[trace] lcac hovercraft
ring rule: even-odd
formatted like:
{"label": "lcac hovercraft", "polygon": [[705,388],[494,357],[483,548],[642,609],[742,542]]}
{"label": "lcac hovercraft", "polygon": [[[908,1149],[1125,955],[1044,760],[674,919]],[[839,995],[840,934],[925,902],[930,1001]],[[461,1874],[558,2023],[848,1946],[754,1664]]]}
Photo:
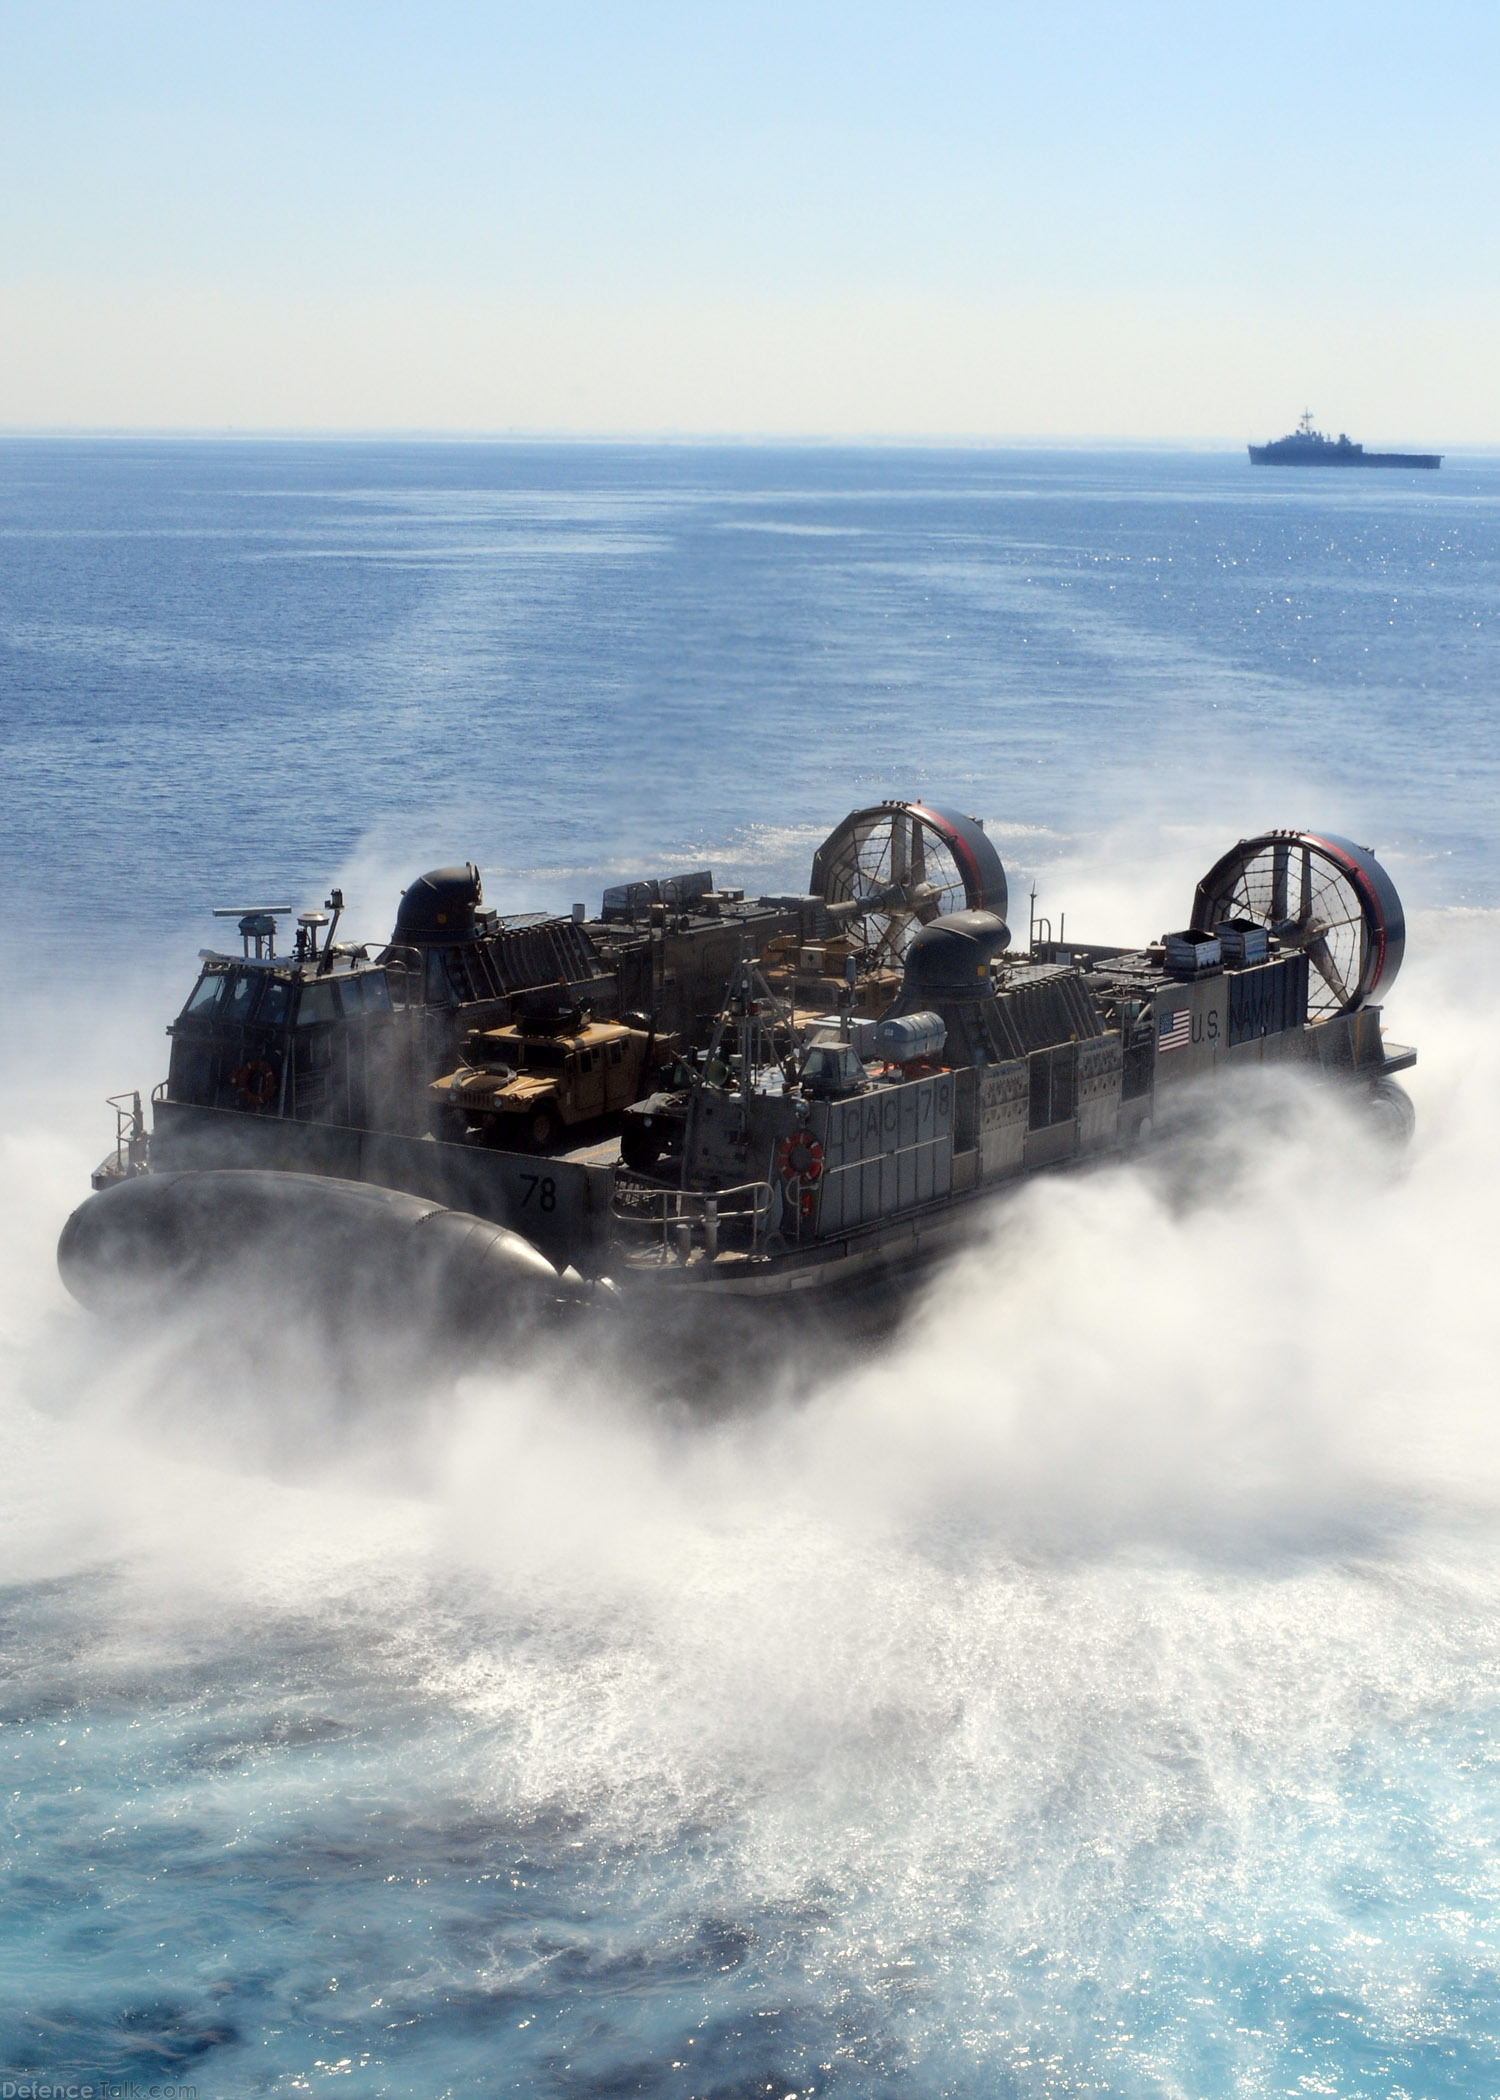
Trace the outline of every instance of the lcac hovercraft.
{"label": "lcac hovercraft", "polygon": [[612,887],[598,916],[503,915],[487,908],[473,864],[430,871],[403,893],[391,941],[375,949],[336,941],[341,898],[301,917],[291,954],[275,952],[280,906],[236,910],[242,952],[204,951],[147,1124],[140,1096],[116,1097],[118,1141],[62,1235],[59,1266],[74,1296],[98,1310],[157,1309],[218,1274],[290,1279],[325,1305],[356,1299],[493,1332],[601,1295],[764,1299],[906,1280],[973,1231],[979,1204],[1008,1185],[1136,1145],[1167,1097],[1257,1063],[1299,1065],[1342,1087],[1403,1137],[1413,1114],[1395,1077],[1417,1054],[1384,1038],[1380,1006],[1401,965],[1405,925],[1396,889],[1370,851],[1327,833],[1272,832],[1239,842],[1198,884],[1189,926],[1136,950],[1070,940],[1033,915],[1025,949],[1012,947],[1005,871],[980,822],[922,802],[889,802],[850,813],[817,852],[807,893],[748,898],[702,871]]}

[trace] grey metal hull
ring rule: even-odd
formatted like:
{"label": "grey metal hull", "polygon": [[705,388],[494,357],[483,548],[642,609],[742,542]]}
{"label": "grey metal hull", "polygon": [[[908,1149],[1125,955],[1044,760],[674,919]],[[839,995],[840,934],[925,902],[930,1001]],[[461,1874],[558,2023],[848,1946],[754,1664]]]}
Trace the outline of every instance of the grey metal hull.
{"label": "grey metal hull", "polygon": [[1318,451],[1284,451],[1273,445],[1248,447],[1250,462],[1258,466],[1280,466],[1306,468],[1356,469],[1363,468],[1437,470],[1442,465],[1442,455],[1431,454],[1369,453],[1353,449],[1341,454],[1335,446]]}

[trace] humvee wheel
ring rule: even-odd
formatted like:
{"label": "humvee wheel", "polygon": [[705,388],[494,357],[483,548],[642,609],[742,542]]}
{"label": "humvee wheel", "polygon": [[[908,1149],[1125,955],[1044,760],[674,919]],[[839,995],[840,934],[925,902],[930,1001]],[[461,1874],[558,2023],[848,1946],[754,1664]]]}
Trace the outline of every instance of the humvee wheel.
{"label": "humvee wheel", "polygon": [[561,1135],[562,1127],[560,1119],[555,1110],[549,1107],[542,1107],[531,1113],[526,1122],[527,1139],[532,1149],[538,1152],[550,1151]]}

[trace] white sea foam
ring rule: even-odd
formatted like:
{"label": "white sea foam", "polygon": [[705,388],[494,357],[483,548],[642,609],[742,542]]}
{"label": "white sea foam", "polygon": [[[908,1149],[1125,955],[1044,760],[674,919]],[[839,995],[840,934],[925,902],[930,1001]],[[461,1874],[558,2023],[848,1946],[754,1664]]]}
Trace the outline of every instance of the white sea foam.
{"label": "white sea foam", "polygon": [[[1500,1164],[1500,920],[1448,913],[1422,921],[1392,1021],[1421,1040],[1416,1145],[1396,1160],[1337,1103],[1297,1081],[1245,1083],[1220,1120],[1143,1161],[1028,1186],[997,1207],[981,1241],[937,1278],[894,1341],[786,1388],[768,1354],[765,1402],[711,1418],[668,1406],[587,1345],[470,1374],[450,1389],[342,1396],[311,1337],[273,1334],[249,1368],[185,1325],[119,1345],[65,1303],[51,1273],[51,1245],[90,1157],[96,1051],[65,1072],[19,1074],[5,1164],[6,1580],[90,1578],[85,1687],[158,1682],[189,1653],[223,1687],[252,1667],[286,1704],[288,1657],[316,1634],[324,1702],[371,1744],[361,1780],[373,1800],[444,1827],[460,1805],[559,1861],[581,1844],[617,1945],[682,1952],[709,1918],[743,1934],[702,2000],[710,2025],[768,2003],[806,2008],[809,2078],[821,2059],[964,2090],[1268,2091],[1319,2073],[1324,1999],[1341,1993],[1376,2059],[1408,2062],[1484,1968],[1495,1843],[1466,1780],[1500,1669],[1495,1178]],[[488,1979],[552,2002],[530,1941],[511,1932],[490,1945]],[[191,1805],[205,1831],[265,1812],[248,1774]],[[278,1813],[313,1830],[324,1815],[312,1773],[277,1766]],[[140,1726],[166,1743],[186,1724],[136,1692]],[[618,2016],[647,2054],[669,2042],[649,2008]],[[479,1987],[472,1951],[431,1985]],[[1425,1856],[1424,1817],[1442,1824],[1442,1871]]]}

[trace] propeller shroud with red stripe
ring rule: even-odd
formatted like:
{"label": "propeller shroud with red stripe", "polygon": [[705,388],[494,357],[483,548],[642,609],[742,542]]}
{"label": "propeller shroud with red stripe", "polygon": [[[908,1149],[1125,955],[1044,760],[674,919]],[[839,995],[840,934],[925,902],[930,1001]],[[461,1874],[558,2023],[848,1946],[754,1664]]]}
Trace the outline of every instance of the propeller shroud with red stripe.
{"label": "propeller shroud with red stripe", "polygon": [[1268,832],[1239,842],[1198,883],[1192,925],[1209,931],[1228,920],[1248,920],[1274,934],[1284,950],[1301,949],[1310,957],[1308,1019],[1316,1021],[1351,1012],[1389,992],[1399,970],[1405,939],[1404,911],[1393,882],[1370,850],[1333,834],[1285,830]]}
{"label": "propeller shroud with red stripe", "polygon": [[868,959],[900,964],[916,930],[945,914],[961,910],[985,910],[1005,918],[1008,896],[1004,866],[979,820],[921,802],[894,800],[850,812],[816,851],[809,888],[834,908],[836,915],[860,930]]}

